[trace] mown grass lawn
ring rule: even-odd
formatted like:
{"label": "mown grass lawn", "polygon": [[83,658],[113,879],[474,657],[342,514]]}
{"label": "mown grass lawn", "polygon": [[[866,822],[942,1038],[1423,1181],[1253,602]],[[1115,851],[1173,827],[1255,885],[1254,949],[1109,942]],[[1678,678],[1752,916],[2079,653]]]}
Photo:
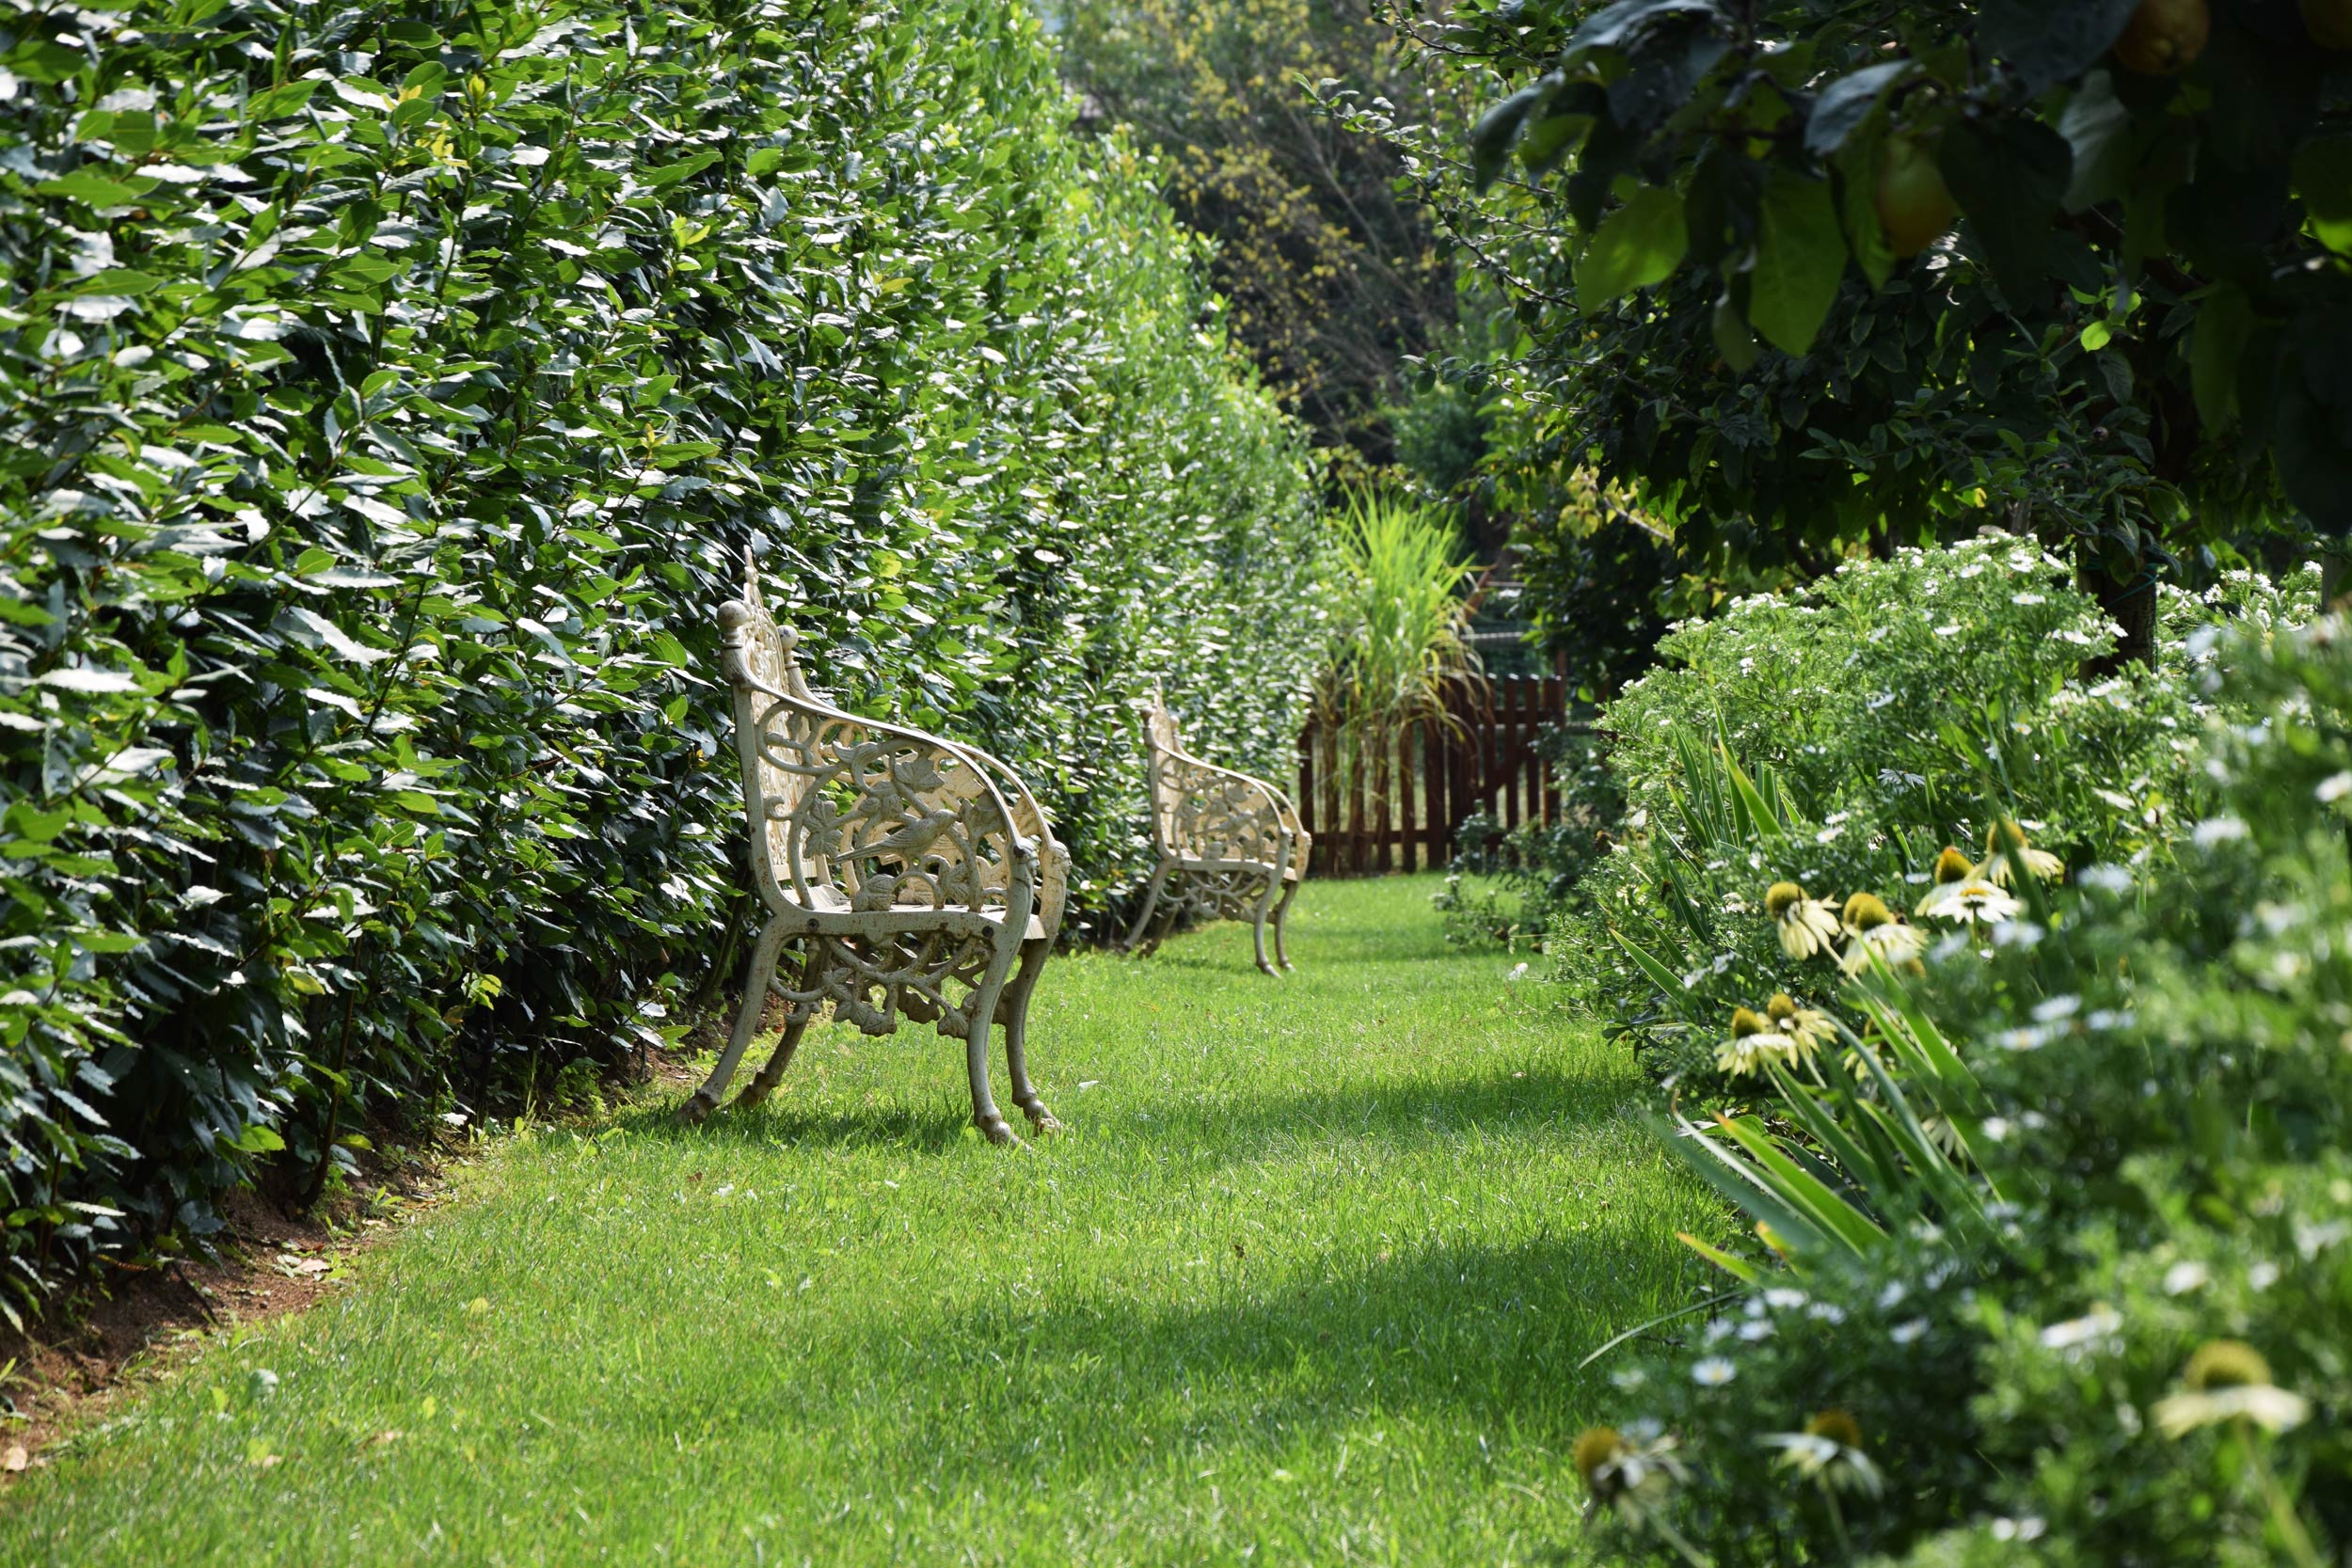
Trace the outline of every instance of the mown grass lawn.
{"label": "mown grass lawn", "polygon": [[223,1340],[0,1498],[0,1562],[183,1568],[207,1563],[1540,1562],[1584,1556],[1567,1449],[1580,1426],[1614,1407],[1605,1368],[1577,1364],[1613,1333],[1691,1297],[1705,1267],[1672,1240],[1677,1227],[1715,1234],[1714,1208],[1641,1126],[1631,1066],[1535,986],[1506,984],[1507,957],[1444,946],[1425,878],[1308,885],[1292,923],[1298,973],[1276,983],[1252,971],[1240,927],[1181,938],[1145,963],[1081,954],[1047,971],[1032,1031],[1041,1086],[1071,1132],[1025,1154],[993,1150],[969,1130],[959,1049],[929,1033],[871,1041],[842,1028],[813,1034],[775,1102],[687,1132],[649,1104],[597,1133],[543,1131],[505,1140],[460,1178],[460,1200],[360,1261],[358,1281],[329,1306]]}

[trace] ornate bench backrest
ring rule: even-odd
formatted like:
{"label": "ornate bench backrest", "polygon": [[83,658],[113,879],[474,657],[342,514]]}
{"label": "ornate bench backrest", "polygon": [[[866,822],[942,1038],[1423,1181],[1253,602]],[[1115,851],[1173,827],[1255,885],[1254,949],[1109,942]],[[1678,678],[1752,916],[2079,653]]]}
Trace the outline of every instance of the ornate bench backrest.
{"label": "ornate bench backrest", "polygon": [[[755,566],[747,555],[743,596],[721,606],[725,673],[731,687],[755,885],[771,904],[785,897],[806,908],[813,900],[869,912],[896,908],[1007,908],[1016,878],[1014,832],[1043,839],[1044,820],[1024,794],[1021,828],[984,771],[981,755],[945,741],[844,713],[808,686],[794,656],[796,636],[774,621],[764,605]],[[1058,919],[1062,872],[1057,864],[1048,911]]]}
{"label": "ornate bench backrest", "polygon": [[755,885],[764,890],[790,880],[788,836],[808,788],[810,775],[782,767],[774,752],[816,749],[818,722],[746,685],[738,673],[765,688],[811,703],[820,702],[806,682],[795,657],[797,634],[775,622],[765,605],[755,562],[747,549],[742,597],[721,606],[719,617],[724,640],[724,673],[733,689],[737,745],[741,763]]}
{"label": "ornate bench backrest", "polygon": [[1136,702],[1145,720],[1146,759],[1154,847],[1163,852],[1174,852],[1177,835],[1177,820],[1184,796],[1181,768],[1176,764],[1182,748],[1177,721],[1167,706],[1156,684],[1152,698]]}

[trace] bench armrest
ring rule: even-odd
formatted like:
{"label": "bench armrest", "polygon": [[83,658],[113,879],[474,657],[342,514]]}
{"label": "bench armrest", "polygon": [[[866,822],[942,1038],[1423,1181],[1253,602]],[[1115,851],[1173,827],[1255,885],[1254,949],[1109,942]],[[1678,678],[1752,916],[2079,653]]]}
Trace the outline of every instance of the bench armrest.
{"label": "bench armrest", "polygon": [[1161,825],[1166,848],[1180,859],[1239,862],[1279,868],[1290,863],[1296,819],[1279,795],[1263,780],[1173,751],[1161,752],[1157,763],[1173,800]]}
{"label": "bench armrest", "polygon": [[786,891],[801,908],[880,911],[898,908],[1003,911],[1008,926],[1025,931],[1039,893],[1042,818],[1032,801],[1018,815],[998,786],[1004,765],[967,747],[913,729],[861,717],[764,682],[731,656],[725,672],[735,690],[738,728],[755,861],[765,861],[763,883]]}

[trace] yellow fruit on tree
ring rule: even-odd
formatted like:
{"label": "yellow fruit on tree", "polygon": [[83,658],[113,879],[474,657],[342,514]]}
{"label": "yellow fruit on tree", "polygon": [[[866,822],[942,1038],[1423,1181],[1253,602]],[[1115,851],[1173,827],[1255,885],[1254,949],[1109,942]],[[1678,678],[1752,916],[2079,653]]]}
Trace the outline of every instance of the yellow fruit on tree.
{"label": "yellow fruit on tree", "polygon": [[1891,137],[1885,148],[1875,193],[1875,209],[1893,252],[1901,258],[1917,255],[1951,228],[1959,212],[1929,149],[1909,136]]}
{"label": "yellow fruit on tree", "polygon": [[2306,30],[2313,42],[2328,50],[2352,50],[2352,0],[2298,0],[2298,5]]}
{"label": "yellow fruit on tree", "polygon": [[2211,17],[2208,0],[2142,0],[2112,49],[2116,58],[2127,70],[2142,75],[2172,75],[2186,70],[2203,51],[2210,34]]}

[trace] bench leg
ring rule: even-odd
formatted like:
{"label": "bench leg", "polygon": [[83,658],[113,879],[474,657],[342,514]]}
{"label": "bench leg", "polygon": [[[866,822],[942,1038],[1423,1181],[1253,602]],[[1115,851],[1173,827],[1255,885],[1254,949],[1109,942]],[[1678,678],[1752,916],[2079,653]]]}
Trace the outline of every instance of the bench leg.
{"label": "bench leg", "polygon": [[1136,952],[1158,904],[1168,872],[1168,863],[1162,862],[1156,867],[1149,884],[1142,911],[1123,944],[1123,951],[1130,954]]}
{"label": "bench leg", "polygon": [[728,1044],[720,1056],[708,1080],[686,1101],[677,1115],[688,1126],[701,1122],[715,1109],[761,1021],[785,932],[780,920],[773,920],[763,929],[752,956],[744,998]]}
{"label": "bench leg", "polygon": [[[760,1104],[772,1093],[787,1070],[813,1014],[796,1009],[790,1017],[771,1055],[751,1084],[736,1099],[735,1105],[745,1109]],[[823,951],[823,942],[811,937],[798,989],[804,993],[813,991]]]}
{"label": "bench leg", "polygon": [[1030,1082],[1025,1068],[1025,1022],[1031,996],[1049,952],[1050,942],[1044,940],[1024,942],[1020,968],[1009,987],[1005,1006],[1005,1049],[1012,1096],[1041,1137],[1060,1131],[1061,1126]]}
{"label": "bench leg", "polygon": [[1001,1146],[1018,1146],[1021,1142],[995,1106],[989,1080],[988,1055],[997,1002],[1005,984],[1001,970],[993,962],[991,967],[995,972],[968,1001],[967,1068],[974,1109],[974,1122],[992,1143]]}
{"label": "bench leg", "polygon": [[1293,899],[1300,884],[1296,880],[1285,882],[1281,896],[1274,911],[1274,943],[1276,958],[1280,968],[1286,971],[1295,970],[1295,966],[1287,957],[1285,943],[1286,919]]}
{"label": "bench leg", "polygon": [[1266,940],[1270,912],[1281,883],[1279,869],[1268,872],[1266,886],[1257,902],[1253,925],[1253,939],[1257,967],[1268,975],[1279,977],[1280,973],[1268,956]]}
{"label": "bench leg", "polygon": [[[1156,928],[1146,940],[1141,950],[1146,957],[1153,953],[1174,932],[1185,911],[1186,905],[1182,898],[1171,897],[1164,900],[1162,912]],[[1181,873],[1170,879],[1172,883],[1180,883],[1186,874]]]}

